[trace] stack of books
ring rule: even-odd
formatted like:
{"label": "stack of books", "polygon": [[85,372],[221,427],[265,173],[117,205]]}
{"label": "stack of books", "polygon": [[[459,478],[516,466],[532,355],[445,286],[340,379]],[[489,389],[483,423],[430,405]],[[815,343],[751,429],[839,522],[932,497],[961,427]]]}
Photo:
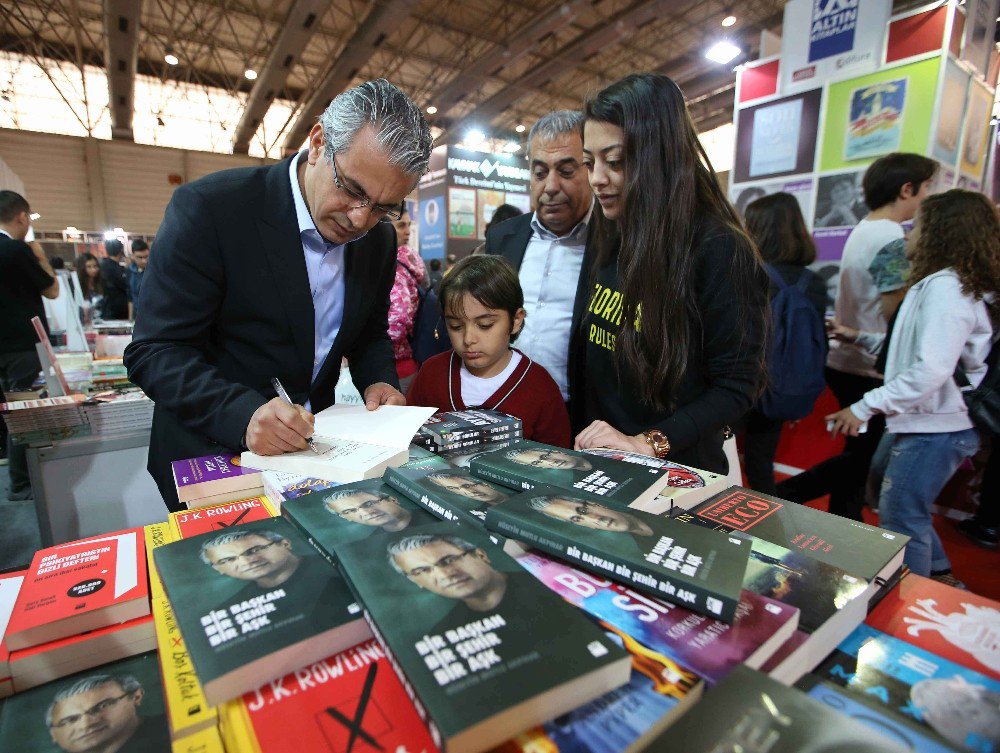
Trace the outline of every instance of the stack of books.
{"label": "stack of books", "polygon": [[171,463],[178,499],[189,508],[195,508],[257,496],[265,492],[262,471],[246,468],[241,465],[239,456],[223,455],[214,455],[175,461]]}
{"label": "stack of books", "polygon": [[44,398],[0,403],[0,413],[11,435],[23,442],[46,441],[71,437],[88,433],[89,429],[82,407],[85,397],[79,394],[62,397]]}
{"label": "stack of books", "polygon": [[106,390],[129,386],[131,384],[128,378],[128,373],[121,357],[106,357],[94,359],[90,367],[92,384],[94,388]]}
{"label": "stack of books", "polygon": [[106,391],[91,396],[83,403],[83,410],[92,435],[109,435],[130,433],[149,430],[152,423],[153,403],[140,389]]}
{"label": "stack of books", "polygon": [[26,572],[9,620],[4,640],[9,656],[10,674],[16,692],[80,671],[155,648],[149,598],[143,529],[130,529],[105,535],[67,543],[38,551]]}
{"label": "stack of books", "polygon": [[412,443],[438,454],[445,453],[468,454],[489,447],[494,449],[505,446],[523,437],[523,422],[518,418],[490,409],[471,409],[464,411],[442,412],[429,418],[412,439]]}

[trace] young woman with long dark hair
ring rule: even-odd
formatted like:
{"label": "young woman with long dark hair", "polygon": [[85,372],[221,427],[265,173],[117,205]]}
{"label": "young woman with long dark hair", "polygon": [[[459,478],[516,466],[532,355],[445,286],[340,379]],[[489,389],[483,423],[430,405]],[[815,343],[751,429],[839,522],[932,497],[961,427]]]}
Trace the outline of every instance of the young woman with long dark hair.
{"label": "young woman with long dark hair", "polygon": [[981,193],[955,189],[923,199],[906,249],[911,266],[907,292],[899,308],[888,344],[884,335],[863,332],[834,323],[830,334],[874,353],[888,346],[883,386],[869,391],[857,402],[828,417],[835,431],[856,436],[864,423],[877,414],[886,415],[886,428],[872,461],[872,476],[880,482],[879,509],[881,527],[909,535],[904,561],[914,573],[951,582],[950,563],[932,523],[931,505],[962,461],[976,453],[980,441],[955,377],[959,367],[973,387],[978,386],[987,371],[985,360],[991,348],[993,331],[986,302],[1000,290],[1000,216],[995,206]]}
{"label": "young woman with long dark hair", "polygon": [[767,279],[757,251],[720,186],[694,128],[681,91],[671,79],[654,73],[629,76],[599,92],[585,106],[584,157],[594,192],[607,223],[596,229],[599,254],[593,273],[593,293],[583,325],[586,342],[585,373],[589,425],[576,437],[576,448],[613,447],[655,455],[716,472],[728,472],[723,443],[727,427],[734,425],[750,408],[764,384],[764,347],[767,325]]}
{"label": "young woman with long dark hair", "polygon": [[[787,286],[803,285],[805,294],[817,313],[817,327],[821,326],[826,309],[827,297],[825,281],[806,268],[816,260],[816,247],[805,223],[799,203],[793,195],[785,192],[777,192],[754,200],[745,209],[744,216],[747,230],[760,252],[763,259]],[[756,405],[747,415],[743,446],[745,467],[748,485],[755,490],[770,494],[776,493],[773,463],[784,423],[783,419],[769,417]],[[772,364],[772,368],[780,368],[783,364]]]}

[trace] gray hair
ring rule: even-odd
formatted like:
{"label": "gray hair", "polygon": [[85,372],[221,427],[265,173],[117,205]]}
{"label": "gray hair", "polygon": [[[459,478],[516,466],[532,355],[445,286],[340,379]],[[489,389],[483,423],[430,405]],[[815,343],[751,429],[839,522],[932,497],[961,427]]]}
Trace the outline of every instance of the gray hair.
{"label": "gray hair", "polygon": [[557,110],[547,114],[534,123],[528,134],[528,140],[529,159],[531,146],[536,136],[541,143],[549,141],[560,135],[574,132],[579,133],[584,119],[583,111],[576,110]]}
{"label": "gray hair", "polygon": [[389,545],[386,550],[388,559],[395,571],[401,574],[406,573],[396,562],[394,557],[399,554],[421,548],[437,542],[441,542],[454,546],[463,553],[480,548],[458,536],[447,534],[418,534],[401,539]]}
{"label": "gray hair", "polygon": [[[570,498],[559,495],[548,495],[535,497],[528,500],[528,504],[532,509],[543,513],[556,499],[563,499],[570,502]],[[585,500],[581,500],[579,501],[588,502]]]}
{"label": "gray hair", "polygon": [[319,118],[326,146],[325,154],[328,161],[332,161],[333,155],[344,151],[350,147],[358,133],[368,124],[374,127],[378,144],[385,150],[390,162],[407,174],[416,177],[423,175],[428,169],[432,140],[429,127],[420,109],[398,88],[381,77],[347,90],[336,96]]}
{"label": "gray hair", "polygon": [[70,685],[59,690],[46,710],[45,719],[47,728],[52,726],[54,709],[57,703],[109,683],[117,683],[125,694],[130,694],[143,689],[142,685],[133,675],[121,675],[99,674],[83,678]]}
{"label": "gray hair", "polygon": [[268,530],[239,530],[224,533],[203,542],[200,549],[200,558],[206,564],[211,566],[213,564],[207,555],[207,550],[211,548],[242,540],[251,536],[257,536],[265,539],[271,542],[278,542],[288,539],[284,535]]}

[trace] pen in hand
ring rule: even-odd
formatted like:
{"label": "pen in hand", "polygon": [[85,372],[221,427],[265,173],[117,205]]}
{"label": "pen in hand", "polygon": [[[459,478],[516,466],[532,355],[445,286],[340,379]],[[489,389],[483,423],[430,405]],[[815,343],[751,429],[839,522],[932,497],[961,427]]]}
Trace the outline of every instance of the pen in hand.
{"label": "pen in hand", "polygon": [[[287,404],[291,406],[295,405],[280,381],[276,378],[272,378],[271,382],[278,396]],[[315,444],[312,438],[307,438],[308,447],[316,454],[322,454]]]}

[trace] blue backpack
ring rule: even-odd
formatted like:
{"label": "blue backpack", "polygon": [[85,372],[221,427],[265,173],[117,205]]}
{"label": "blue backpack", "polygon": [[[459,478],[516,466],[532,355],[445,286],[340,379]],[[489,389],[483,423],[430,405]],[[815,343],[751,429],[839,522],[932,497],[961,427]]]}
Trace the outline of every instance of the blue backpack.
{"label": "blue backpack", "polygon": [[769,379],[766,392],[761,396],[757,407],[766,417],[777,420],[798,420],[810,414],[817,399],[825,387],[824,369],[828,350],[824,321],[806,295],[807,288],[815,273],[805,268],[794,285],[787,285],[777,270],[767,263],[766,269],[777,290],[771,301],[772,317],[772,329],[767,360]]}

